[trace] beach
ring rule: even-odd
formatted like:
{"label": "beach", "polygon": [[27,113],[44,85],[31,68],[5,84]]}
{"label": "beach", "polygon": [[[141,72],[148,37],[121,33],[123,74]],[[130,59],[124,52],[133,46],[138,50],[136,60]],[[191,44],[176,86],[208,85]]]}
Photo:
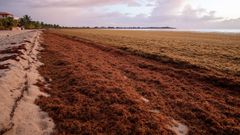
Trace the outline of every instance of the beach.
{"label": "beach", "polygon": [[[133,133],[142,134],[176,134],[180,135],[189,134],[239,134],[239,120],[237,116],[240,110],[239,105],[239,77],[233,72],[228,72],[215,68],[210,68],[189,62],[184,59],[180,60],[175,57],[170,57],[175,55],[151,55],[150,51],[155,51],[162,52],[157,49],[150,47],[147,51],[148,42],[152,43],[157,41],[153,41],[145,40],[153,37],[156,40],[162,39],[158,37],[158,33],[145,33],[142,35],[138,33],[126,31],[117,32],[96,30],[70,30],[47,31],[43,34],[44,40],[43,45],[45,49],[41,54],[41,61],[46,64],[38,69],[42,75],[49,80],[49,89],[43,88],[41,90],[46,93],[50,93],[51,97],[42,97],[37,100],[37,104],[55,121],[56,127],[56,134],[85,134],[129,134]],[[166,39],[164,44],[171,46],[172,50],[167,52],[174,53],[181,51],[174,47],[178,42],[182,46],[180,40],[190,43],[189,48],[194,40],[197,47],[193,46],[194,50],[190,50],[190,52],[198,51],[203,52],[197,44],[202,42],[210,44],[214,43],[223,38],[232,38],[227,42],[231,43],[240,42],[238,37],[230,37],[222,35],[208,34],[192,35],[188,33],[164,33],[162,38]],[[197,56],[192,55],[193,58],[201,60]],[[233,46],[240,47],[236,44],[229,44]],[[147,44],[142,44],[144,39]],[[163,48],[160,42],[156,42]],[[207,57],[214,60],[214,57]]]}
{"label": "beach", "polygon": [[0,134],[9,135],[15,134],[22,135],[30,135],[34,134],[36,135],[49,134],[53,131],[54,124],[51,118],[49,118],[47,113],[43,112],[34,102],[40,95],[44,96],[48,96],[46,93],[40,92],[39,88],[36,84],[39,82],[44,82],[44,81],[37,71],[37,69],[42,63],[38,61],[38,53],[41,49],[39,42],[40,42],[40,37],[41,31],[30,31],[1,31],[0,34],[0,99]]}
{"label": "beach", "polygon": [[57,135],[74,134],[173,134],[179,135],[198,134],[239,134],[240,90],[239,62],[240,58],[239,45],[240,41],[239,34],[176,32],[133,31],[73,29],[32,30],[12,32],[8,31],[0,32],[0,104],[0,134],[8,135],[13,134],[53,134]]}

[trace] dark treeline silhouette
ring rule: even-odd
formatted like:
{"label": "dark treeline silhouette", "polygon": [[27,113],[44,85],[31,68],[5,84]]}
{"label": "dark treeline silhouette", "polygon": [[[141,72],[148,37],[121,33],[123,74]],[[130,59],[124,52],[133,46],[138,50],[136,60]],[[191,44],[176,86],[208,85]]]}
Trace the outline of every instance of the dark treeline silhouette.
{"label": "dark treeline silhouette", "polygon": [[56,24],[48,24],[43,22],[37,21],[33,21],[31,17],[27,15],[25,15],[19,19],[17,19],[17,20],[12,17],[8,17],[2,18],[0,20],[0,30],[9,30],[15,27],[20,27],[26,29],[36,29],[53,28],[60,28],[60,26]]}
{"label": "dark treeline silhouette", "polygon": [[24,15],[23,17],[19,19],[19,23],[22,28],[22,26],[26,29],[35,29],[50,28],[60,28],[60,26],[56,24],[49,24],[42,22],[36,21],[32,21],[31,17],[27,15]]}
{"label": "dark treeline silhouette", "polygon": [[24,16],[17,20],[12,17],[8,17],[2,18],[0,20],[0,30],[9,30],[15,27],[20,27],[26,29],[37,29],[54,28],[63,28],[80,29],[176,29],[172,27],[137,27],[116,27],[110,26],[106,27],[104,26],[98,27],[100,26],[91,27],[87,26],[83,27],[66,27],[60,26],[56,24],[48,24],[43,22],[37,21],[33,21],[31,17],[28,15],[24,15]]}

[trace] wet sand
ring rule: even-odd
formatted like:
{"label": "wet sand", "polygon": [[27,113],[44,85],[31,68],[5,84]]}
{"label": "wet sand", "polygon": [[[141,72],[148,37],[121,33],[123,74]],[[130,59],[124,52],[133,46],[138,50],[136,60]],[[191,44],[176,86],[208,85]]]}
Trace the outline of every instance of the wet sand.
{"label": "wet sand", "polygon": [[46,88],[43,84],[39,84],[42,91],[51,95],[51,97],[42,97],[36,101],[43,111],[48,112],[49,116],[54,120],[56,127],[54,134],[236,134],[240,134],[240,121],[239,117],[240,113],[240,102],[239,85],[233,80],[216,77],[214,71],[202,69],[197,67],[169,61],[165,62],[153,59],[150,57],[145,58],[124,50],[91,42],[75,37],[74,38],[47,32],[43,34],[44,41],[42,45],[45,49],[40,53],[41,59],[39,60],[45,64],[39,68],[39,72],[50,85]]}

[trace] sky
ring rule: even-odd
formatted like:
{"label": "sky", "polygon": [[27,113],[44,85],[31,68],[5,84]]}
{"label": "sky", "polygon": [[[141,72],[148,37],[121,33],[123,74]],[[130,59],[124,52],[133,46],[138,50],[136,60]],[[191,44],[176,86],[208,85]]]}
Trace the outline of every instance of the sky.
{"label": "sky", "polygon": [[52,23],[59,24],[63,26],[157,26],[155,27],[167,26],[185,29],[240,29],[240,0],[0,0],[0,11],[5,11],[10,12],[16,16],[20,17],[26,14],[30,15],[35,20],[43,21],[47,23]]}

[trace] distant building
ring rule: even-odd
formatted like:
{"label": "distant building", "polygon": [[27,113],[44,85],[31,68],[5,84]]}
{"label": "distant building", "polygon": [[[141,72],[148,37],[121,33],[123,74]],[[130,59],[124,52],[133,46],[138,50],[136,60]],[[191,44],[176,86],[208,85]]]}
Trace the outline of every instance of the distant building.
{"label": "distant building", "polygon": [[0,19],[3,18],[9,17],[13,17],[14,19],[14,15],[10,13],[4,12],[0,12]]}

